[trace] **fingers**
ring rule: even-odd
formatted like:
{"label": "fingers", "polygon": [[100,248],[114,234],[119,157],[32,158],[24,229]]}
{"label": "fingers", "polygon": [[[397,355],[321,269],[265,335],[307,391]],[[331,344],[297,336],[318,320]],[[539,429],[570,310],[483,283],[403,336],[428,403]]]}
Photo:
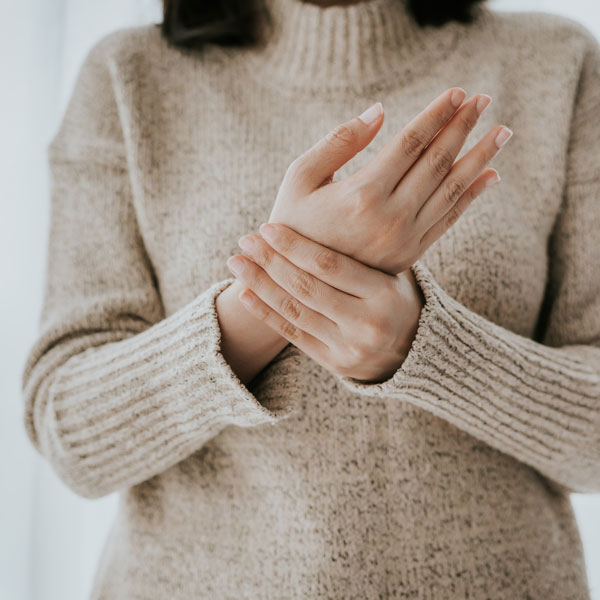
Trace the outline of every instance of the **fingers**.
{"label": "fingers", "polygon": [[349,308],[357,299],[331,286],[298,267],[283,256],[258,235],[248,234],[239,239],[239,245],[254,262],[280,287],[307,307],[325,316],[335,323],[339,323],[344,318],[348,319],[351,314]]}
{"label": "fingers", "polygon": [[376,103],[366,110],[359,116],[339,125],[293,162],[288,169],[286,177],[294,177],[298,191],[307,194],[313,191],[325,181],[333,177],[334,173],[371,142],[383,123],[383,108],[381,103]]}
{"label": "fingers", "polygon": [[[243,284],[254,292],[263,302],[296,328],[312,336],[325,342],[334,338],[338,326],[327,317],[307,307],[299,300],[275,283],[272,279],[263,269],[250,259],[240,254],[236,254],[228,259],[227,264],[230,269]],[[291,335],[289,330],[286,335]]]}
{"label": "fingers", "polygon": [[328,352],[328,347],[321,341],[300,329],[296,326],[285,319],[262,300],[250,289],[246,289],[238,295],[240,301],[249,312],[258,320],[263,322],[280,335],[313,359],[317,360]]}
{"label": "fingers", "polygon": [[346,293],[361,298],[368,298],[377,287],[382,285],[387,276],[382,272],[367,266],[360,262],[350,257],[330,249],[302,236],[292,229],[282,224],[269,223],[261,225],[259,229],[260,233],[276,251],[302,270],[313,275],[320,280]]}
{"label": "fingers", "polygon": [[491,97],[483,94],[477,94],[461,106],[429,145],[403,178],[392,195],[390,199],[398,204],[411,202],[411,214],[417,213],[420,208],[435,190],[451,168],[466,139],[478,121],[479,117],[491,101]]}
{"label": "fingers", "polygon": [[420,231],[426,231],[451,210],[462,195],[509,138],[512,134],[511,130],[503,126],[496,126],[489,131],[474,147],[456,162],[434,192],[416,214],[415,225]]}
{"label": "fingers", "polygon": [[455,204],[453,208],[449,211],[422,236],[420,243],[421,249],[425,250],[445,233],[458,219],[464,212],[470,203],[487,188],[500,181],[500,177],[498,173],[495,169],[485,169],[475,180],[463,194]]}
{"label": "fingers", "polygon": [[369,178],[379,181],[384,185],[386,196],[390,194],[400,180],[410,168],[437,132],[450,118],[461,104],[467,93],[461,88],[454,87],[447,90],[431,102],[422,112],[417,115],[397,134],[386,144],[368,164],[359,171]]}

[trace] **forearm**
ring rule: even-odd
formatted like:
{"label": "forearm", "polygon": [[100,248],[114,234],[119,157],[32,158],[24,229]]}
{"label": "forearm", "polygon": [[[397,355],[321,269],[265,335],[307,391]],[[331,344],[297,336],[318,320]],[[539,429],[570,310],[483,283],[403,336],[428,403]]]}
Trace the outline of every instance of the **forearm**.
{"label": "forearm", "polygon": [[247,311],[238,299],[238,295],[245,288],[237,279],[218,296],[215,303],[222,335],[221,340],[221,352],[223,356],[242,383],[246,384],[268,364],[289,342],[276,333],[273,329],[256,318]]}
{"label": "forearm", "polygon": [[[220,334],[215,306],[216,295],[232,283],[222,279],[212,285],[187,304],[168,316],[160,318],[158,299],[148,308],[149,287],[124,294],[120,287],[114,292],[107,290],[105,304],[99,307],[95,298],[72,298],[72,310],[47,308],[41,334],[30,353],[23,377],[26,431],[40,453],[48,458],[57,473],[72,490],[86,497],[97,497],[135,485],[164,471],[196,451],[228,425],[248,427],[264,423],[273,423],[289,414],[290,399],[295,392],[294,364],[276,364],[279,385],[252,394],[240,381],[218,351]],[[50,268],[50,281],[56,281],[56,271]],[[284,389],[286,399],[279,401]],[[70,301],[65,292],[63,303]],[[74,290],[72,282],[66,289]]]}

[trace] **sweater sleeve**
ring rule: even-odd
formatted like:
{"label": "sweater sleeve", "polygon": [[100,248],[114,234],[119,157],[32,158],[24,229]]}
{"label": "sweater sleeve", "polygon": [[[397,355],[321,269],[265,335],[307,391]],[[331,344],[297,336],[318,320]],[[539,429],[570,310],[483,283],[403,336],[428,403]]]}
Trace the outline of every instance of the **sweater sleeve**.
{"label": "sweater sleeve", "polygon": [[45,289],[39,335],[28,355],[22,376],[25,430],[38,451],[47,458],[63,481],[75,492],[86,497],[97,497],[144,481],[186,458],[229,424],[245,427],[276,423],[294,412],[290,398],[298,388],[300,353],[290,344],[247,387],[238,379],[220,352],[220,332],[214,298],[234,280],[233,276],[216,282],[172,315],[165,317],[154,274],[137,223],[110,64],[105,52],[111,38],[104,38],[93,47],[83,64],[60,127],[47,148],[51,180],[51,214]]}
{"label": "sweater sleeve", "polygon": [[403,365],[388,379],[379,383],[361,382],[350,377],[337,375],[344,385],[360,394],[393,397],[409,402],[430,412],[499,450],[534,468],[561,492],[600,492],[600,54],[598,42],[589,34],[590,50],[586,53],[573,112],[563,202],[549,242],[549,278],[546,290],[544,326],[536,341],[508,330],[473,312],[449,295],[420,259],[411,267],[425,298],[415,338]]}

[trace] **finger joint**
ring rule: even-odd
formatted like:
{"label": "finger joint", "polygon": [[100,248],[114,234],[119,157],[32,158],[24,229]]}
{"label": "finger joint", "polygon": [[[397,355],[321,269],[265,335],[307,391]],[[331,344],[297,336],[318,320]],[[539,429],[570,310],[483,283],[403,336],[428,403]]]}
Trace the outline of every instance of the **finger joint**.
{"label": "finger joint", "polygon": [[412,128],[402,134],[400,142],[402,152],[409,158],[414,160],[420,155],[428,140],[424,133],[420,129]]}
{"label": "finger joint", "polygon": [[452,207],[465,190],[466,186],[465,182],[460,179],[451,179],[446,182],[443,188],[443,197],[444,203],[446,207]]}
{"label": "finger joint", "polygon": [[454,161],[454,157],[448,149],[441,147],[434,147],[427,154],[429,167],[430,169],[436,177],[441,178],[445,176],[450,169]]}
{"label": "finger joint", "polygon": [[340,271],[340,262],[338,254],[328,248],[318,249],[315,255],[314,261],[318,268],[320,273],[334,274]]}
{"label": "finger joint", "polygon": [[300,303],[294,298],[290,296],[286,296],[286,298],[282,301],[280,306],[279,313],[285,318],[289,320],[296,321],[300,316]]}
{"label": "finger joint", "polygon": [[316,282],[312,276],[304,272],[300,272],[295,276],[293,277],[290,283],[291,292],[297,297],[304,298],[311,298],[315,297],[317,290]]}
{"label": "finger joint", "polygon": [[343,147],[354,144],[357,140],[358,134],[356,130],[345,124],[340,124],[327,134],[326,139],[327,141],[337,147]]}
{"label": "finger joint", "polygon": [[299,332],[298,328],[288,321],[283,321],[279,328],[280,334],[285,338],[289,340],[297,340],[299,337]]}

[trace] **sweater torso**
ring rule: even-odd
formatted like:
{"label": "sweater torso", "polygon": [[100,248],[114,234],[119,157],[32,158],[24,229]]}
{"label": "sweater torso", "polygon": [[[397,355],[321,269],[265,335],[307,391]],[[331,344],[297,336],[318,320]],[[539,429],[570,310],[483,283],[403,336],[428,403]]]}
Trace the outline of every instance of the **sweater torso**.
{"label": "sweater torso", "polygon": [[[549,264],[547,247],[561,204],[568,168],[567,148],[585,42],[572,22],[550,15],[483,12],[473,26],[453,23],[408,42],[415,30],[401,17],[407,40],[397,39],[401,26],[385,30],[391,3],[378,0],[361,6],[326,9],[300,7],[296,18],[284,17],[287,36],[258,51],[208,46],[199,53],[168,47],[155,25],[117,31],[104,42],[117,95],[135,217],[167,318],[216,282],[232,279],[224,261],[238,250],[237,239],[266,222],[288,164],[336,125],[356,115],[373,102],[382,101],[385,113],[384,127],[369,146],[336,173],[342,179],[364,165],[402,127],[434,97],[451,84],[492,95],[493,101],[463,147],[466,152],[494,124],[505,124],[515,132],[513,141],[492,161],[503,181],[474,201],[457,223],[423,255],[422,261],[447,293],[473,312],[514,333],[534,339],[541,324]],[[142,483],[121,491],[119,511],[95,581],[93,598],[429,598],[588,598],[581,547],[568,496],[558,492],[533,468],[428,411],[393,397],[368,397],[354,393],[323,368],[290,346],[283,351],[299,360],[300,385],[286,396],[295,412],[280,422],[249,427],[227,426],[178,463]],[[266,390],[274,384],[269,368],[250,390]],[[358,26],[371,44],[356,52]],[[342,73],[330,67],[340,60]],[[272,1],[275,9],[291,5]],[[448,362],[449,373],[460,368]]]}

